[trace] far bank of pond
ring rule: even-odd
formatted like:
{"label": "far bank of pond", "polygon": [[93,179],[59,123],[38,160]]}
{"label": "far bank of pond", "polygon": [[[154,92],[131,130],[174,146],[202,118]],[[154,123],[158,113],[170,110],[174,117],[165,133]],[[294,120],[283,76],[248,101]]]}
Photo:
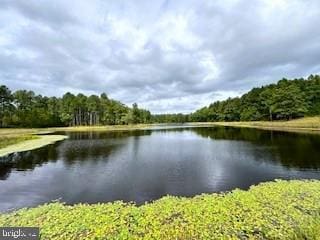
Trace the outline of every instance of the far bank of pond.
{"label": "far bank of pond", "polygon": [[[91,126],[69,127],[45,128],[28,128],[18,129],[14,128],[10,129],[0,129],[0,150],[11,145],[10,151],[5,151],[5,153],[9,152],[20,151],[21,147],[18,143],[36,139],[38,134],[42,134],[58,132],[72,132],[113,131],[128,131],[159,128],[165,128],[177,126],[188,127],[219,126],[226,126],[237,127],[252,128],[272,130],[297,132],[312,133],[320,134],[320,117],[304,117],[306,118],[288,121],[277,121],[271,122],[267,121],[247,122],[214,122],[194,123],[172,124],[147,124],[125,125],[101,126]],[[31,141],[28,145],[30,150],[44,146],[45,141]],[[52,143],[49,139],[47,144]],[[44,140],[43,136],[41,139]]]}
{"label": "far bank of pond", "polygon": [[289,121],[272,121],[274,122],[266,121],[262,121],[240,122],[225,122],[203,123],[196,123],[199,124],[205,125],[209,124],[221,126],[241,127],[248,128],[252,128],[272,130],[281,131],[299,132],[308,133],[313,133],[320,134],[320,117],[307,117],[303,118]]}

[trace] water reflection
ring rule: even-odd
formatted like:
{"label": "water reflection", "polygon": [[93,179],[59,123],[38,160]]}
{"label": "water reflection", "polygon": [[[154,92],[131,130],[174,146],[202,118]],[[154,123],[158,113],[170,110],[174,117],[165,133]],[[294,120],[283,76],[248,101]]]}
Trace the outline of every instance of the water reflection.
{"label": "water reflection", "polygon": [[[320,136],[318,135],[295,133],[291,133],[275,131],[271,131],[251,129],[226,127],[227,128],[212,128],[208,129],[204,128],[197,128],[192,130],[203,137],[208,137],[211,139],[223,139],[249,142],[256,145],[255,150],[258,146],[269,147],[269,151],[274,156],[267,159],[271,161],[279,162],[284,166],[303,169],[320,169]],[[261,158],[257,157],[256,160],[260,161]]]}
{"label": "water reflection", "polygon": [[58,157],[58,149],[59,143],[55,144],[57,145],[52,145],[31,151],[16,153],[11,154],[8,156],[0,158],[0,180],[6,180],[10,175],[11,170],[20,171],[29,170],[33,170],[36,166],[40,166],[44,163],[51,161],[53,162],[57,161]]}
{"label": "water reflection", "polygon": [[246,188],[253,184],[278,178],[292,179],[297,178],[319,178],[320,161],[318,157],[320,153],[320,135],[312,135],[263,131],[251,129],[211,127],[212,128],[186,128],[182,129],[133,131],[125,132],[112,132],[68,133],[70,138],[62,142],[32,151],[11,155],[1,160],[0,169],[0,211],[28,206],[33,206],[56,199],[69,203],[87,202],[91,203],[112,201],[117,200],[134,201],[140,204],[168,194],[184,196],[192,196],[196,194],[230,190],[237,187]]}

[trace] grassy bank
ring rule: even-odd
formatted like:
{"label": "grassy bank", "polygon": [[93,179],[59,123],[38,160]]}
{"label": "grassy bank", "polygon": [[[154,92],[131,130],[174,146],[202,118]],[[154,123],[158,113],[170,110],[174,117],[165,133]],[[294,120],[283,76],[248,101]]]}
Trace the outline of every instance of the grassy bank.
{"label": "grassy bank", "polygon": [[29,209],[23,209],[12,213],[0,215],[0,226],[39,226],[41,230],[41,239],[166,239],[319,239],[320,235],[320,181],[278,181],[276,182],[266,183],[251,187],[249,191],[235,190],[231,193],[202,195],[191,198],[165,197],[157,201],[138,207],[132,204],[127,204],[119,202],[103,204],[95,204],[91,205],[81,204],[69,206],[58,203],[54,203]]}
{"label": "grassy bank", "polygon": [[320,133],[320,117],[305,117],[307,118],[303,118],[289,121],[272,121],[274,122],[266,121],[262,121],[240,122],[213,122],[193,123],[196,125],[209,126],[213,125],[224,126],[241,127],[252,128],[265,129],[285,131],[304,132],[310,132]]}
{"label": "grassy bank", "polygon": [[47,131],[43,129],[36,129],[10,128],[0,128],[0,149],[5,147],[23,142],[30,140],[39,139],[39,138],[40,137],[35,134],[45,133]]}
{"label": "grassy bank", "polygon": [[21,137],[17,137],[20,139],[20,138],[25,139],[17,143],[1,148],[0,149],[0,157],[1,157],[17,152],[22,152],[32,150],[38,148],[63,140],[67,138],[67,136],[61,135],[41,135],[39,136],[31,135],[29,136],[24,137],[26,138]]}
{"label": "grassy bank", "polygon": [[7,147],[7,146],[16,144],[29,140],[36,139],[39,137],[35,135],[21,135],[19,136],[4,136],[0,137],[0,149]]}

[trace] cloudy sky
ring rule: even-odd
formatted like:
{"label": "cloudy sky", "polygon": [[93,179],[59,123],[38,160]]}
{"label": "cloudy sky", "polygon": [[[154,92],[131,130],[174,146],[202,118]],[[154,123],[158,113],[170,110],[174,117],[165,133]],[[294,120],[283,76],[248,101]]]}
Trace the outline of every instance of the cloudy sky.
{"label": "cloudy sky", "polygon": [[111,97],[128,104],[135,102],[155,113],[176,112],[190,112],[211,102],[239,95],[253,87],[277,81],[283,77],[301,77],[320,72],[320,0],[217,0],[213,1],[195,0],[134,0],[75,0],[0,0],[0,84],[6,85],[12,89],[29,89],[41,94],[59,96],[68,91],[75,93],[98,94],[105,92]]}

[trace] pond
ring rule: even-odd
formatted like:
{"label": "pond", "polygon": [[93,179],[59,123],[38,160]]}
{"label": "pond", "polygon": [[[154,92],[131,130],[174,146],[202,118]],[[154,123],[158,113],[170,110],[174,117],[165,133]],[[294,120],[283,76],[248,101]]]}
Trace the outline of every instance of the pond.
{"label": "pond", "polygon": [[291,133],[241,128],[221,127],[199,127],[195,128],[187,127],[179,128],[108,132],[81,132],[63,133],[69,136],[67,140],[32,151],[13,154],[0,160],[0,211],[7,211],[18,208],[35,206],[56,200],[70,204],[106,202],[121,200],[126,202],[133,201],[140,204],[160,198],[165,195],[186,196],[232,190],[236,188],[246,189],[251,185],[276,179],[320,179],[320,135]]}

